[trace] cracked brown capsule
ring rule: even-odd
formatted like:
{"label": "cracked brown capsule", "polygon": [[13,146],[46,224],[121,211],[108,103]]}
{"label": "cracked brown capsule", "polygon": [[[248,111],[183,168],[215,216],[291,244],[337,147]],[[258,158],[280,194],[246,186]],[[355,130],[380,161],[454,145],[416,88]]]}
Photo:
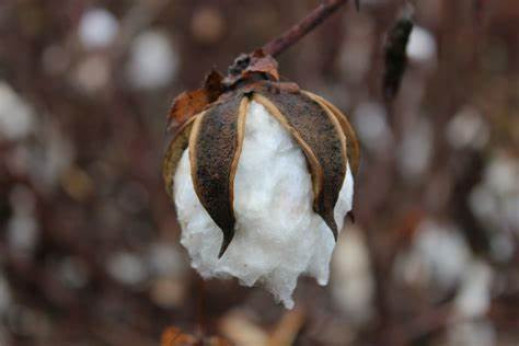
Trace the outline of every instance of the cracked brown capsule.
{"label": "cracked brown capsule", "polygon": [[184,150],[188,147],[191,166],[191,173],[196,193],[201,203],[215,223],[223,231],[223,240],[219,254],[219,258],[223,255],[231,242],[235,232],[235,217],[233,207],[234,194],[233,192],[234,180],[242,148],[247,111],[250,103],[254,101],[264,106],[267,110],[291,135],[301,148],[307,161],[312,180],[313,200],[313,209],[327,224],[336,239],[338,231],[334,216],[334,208],[345,177],[348,161],[354,173],[358,170],[359,149],[355,134],[346,117],[334,106],[319,96],[295,88],[288,84],[272,82],[259,82],[243,88],[225,93],[187,121],[177,132],[169,146],[164,163],[164,177],[169,195],[173,195],[173,178],[176,168]]}

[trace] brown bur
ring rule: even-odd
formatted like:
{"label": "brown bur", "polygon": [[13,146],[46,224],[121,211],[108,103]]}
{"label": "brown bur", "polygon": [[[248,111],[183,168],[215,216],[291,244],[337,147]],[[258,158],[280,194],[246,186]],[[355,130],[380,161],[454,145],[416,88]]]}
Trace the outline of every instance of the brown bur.
{"label": "brown bur", "polygon": [[245,120],[249,104],[249,98],[238,92],[221,102],[215,105],[205,112],[197,116],[189,139],[189,154],[194,187],[200,201],[213,220],[223,232],[223,240],[219,254],[219,258],[223,255],[233,238],[235,222],[233,207],[234,193],[234,179],[243,143]]}
{"label": "brown bur", "polygon": [[354,174],[358,171],[359,146],[354,132],[346,117],[333,105],[319,96],[299,89],[295,83],[279,82],[275,62],[267,57],[253,56],[250,67],[223,80],[216,72],[209,74],[202,89],[182,94],[176,99],[169,117],[171,124],[181,124],[170,143],[164,159],[163,174],[168,193],[173,197],[173,182],[176,169],[184,151],[188,149],[194,188],[199,200],[212,219],[222,231],[223,237],[219,257],[223,255],[234,237],[236,220],[234,213],[234,180],[243,144],[246,117],[251,100],[261,103],[292,136],[301,148],[306,158],[312,179],[313,201],[313,210],[321,216],[337,240],[338,230],[334,216],[334,210],[345,177],[348,161]]}
{"label": "brown bur", "polygon": [[337,118],[328,108],[323,106],[305,94],[298,92],[285,92],[270,93],[262,92],[254,95],[254,100],[261,104],[290,132],[305,154],[311,172],[314,198],[313,208],[323,219],[332,231],[335,239],[337,239],[338,231],[334,216],[334,210],[346,173],[347,162],[346,137]]}
{"label": "brown bur", "polygon": [[353,175],[357,174],[359,165],[360,157],[360,147],[355,133],[353,128],[344,114],[335,106],[325,99],[317,95],[307,91],[302,92],[321,105],[321,107],[326,108],[333,114],[338,121],[346,137],[347,151],[347,155],[348,161],[352,170]]}

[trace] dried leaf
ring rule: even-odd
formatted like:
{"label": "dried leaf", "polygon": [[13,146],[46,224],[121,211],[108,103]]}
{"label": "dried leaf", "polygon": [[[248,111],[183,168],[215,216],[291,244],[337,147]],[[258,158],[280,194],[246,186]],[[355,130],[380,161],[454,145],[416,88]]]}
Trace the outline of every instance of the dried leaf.
{"label": "dried leaf", "polygon": [[192,91],[184,92],[176,97],[170,110],[168,118],[168,130],[182,125],[189,119],[204,110],[207,105],[217,100],[219,96],[223,93],[223,88],[221,83],[222,77],[217,71],[211,71],[206,78],[204,84],[203,88]]}
{"label": "dried leaf", "polygon": [[203,346],[201,345],[210,346],[231,346],[232,344],[228,341],[223,338],[214,336],[208,337],[202,339],[193,335],[184,333],[178,328],[174,327],[169,327],[163,332],[161,342],[161,346]]}
{"label": "dried leaf", "polygon": [[193,336],[188,334],[184,334],[181,330],[175,327],[169,327],[163,332],[161,342],[161,346],[193,346],[198,344],[197,338]]}

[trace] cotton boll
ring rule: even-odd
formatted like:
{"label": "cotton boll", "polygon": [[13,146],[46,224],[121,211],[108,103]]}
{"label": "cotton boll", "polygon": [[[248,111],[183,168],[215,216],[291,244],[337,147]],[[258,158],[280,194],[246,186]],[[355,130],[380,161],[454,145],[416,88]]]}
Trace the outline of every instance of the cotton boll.
{"label": "cotton boll", "polygon": [[[189,159],[187,149],[181,158],[174,180],[174,196],[179,221],[182,228],[182,245],[186,247],[192,260],[192,265],[204,277],[237,277],[243,285],[250,286],[259,283],[263,285],[288,308],[295,306],[292,297],[299,275],[307,274],[316,278],[321,285],[327,284],[329,276],[329,264],[335,243],[332,233],[320,216],[313,212],[312,205],[313,196],[310,175],[305,158],[299,146],[290,135],[262,105],[252,102],[247,115],[243,146],[234,182],[234,210],[236,219],[235,236],[221,260],[217,258],[223,237],[222,232],[213,221],[198,199],[191,179]],[[338,228],[342,228],[344,215],[352,208],[353,178],[349,168],[335,208],[335,217]]]}
{"label": "cotton boll", "polygon": [[470,106],[467,106],[457,113],[453,119],[449,122],[446,134],[448,140],[452,147],[459,149],[467,148],[474,149],[480,149],[487,143],[489,136],[489,130],[487,125],[478,110]]}
{"label": "cotton boll", "polygon": [[491,267],[487,264],[478,260],[473,260],[470,264],[465,272],[463,277],[460,291],[455,300],[455,311],[460,317],[471,318],[483,317],[489,309],[491,296],[490,292],[493,274]]}
{"label": "cotton boll", "polygon": [[487,319],[481,319],[477,320],[469,320],[453,324],[448,328],[447,339],[443,344],[450,345],[491,346],[498,344],[496,330],[492,322]]}
{"label": "cotton boll", "polygon": [[91,9],[85,12],[81,19],[78,30],[79,38],[84,47],[88,49],[103,48],[109,46],[114,40],[117,34],[119,25],[117,20],[114,15],[105,9],[99,8]]}
{"label": "cotton boll", "polygon": [[30,134],[34,127],[34,116],[33,111],[29,105],[6,83],[0,80],[0,140],[5,139],[13,141],[22,139]]}
{"label": "cotton boll", "polygon": [[401,144],[398,149],[398,156],[399,168],[403,176],[407,179],[414,182],[420,181],[424,174],[426,173],[430,163],[433,152],[433,132],[430,122],[425,118],[421,118],[409,128],[411,129],[405,133]]}
{"label": "cotton boll", "polygon": [[505,196],[514,193],[519,190],[517,183],[517,179],[519,176],[519,161],[506,154],[502,154],[497,156],[486,169],[484,178],[486,183],[495,195]]}
{"label": "cotton boll", "polygon": [[431,64],[435,63],[437,55],[437,44],[434,35],[427,30],[419,26],[415,26],[412,31],[409,38],[409,42],[406,49],[407,56],[413,61],[424,64]]}
{"label": "cotton boll", "polygon": [[519,162],[509,154],[505,153],[498,153],[486,168],[483,177],[483,181],[472,190],[469,199],[471,209],[481,222],[491,228],[496,229],[504,227],[510,227],[517,230],[519,223],[518,211],[519,191],[519,186],[516,182],[519,175]]}
{"label": "cotton boll", "polygon": [[397,261],[396,271],[403,281],[416,286],[433,286],[437,291],[442,292],[449,290],[458,285],[470,261],[470,250],[466,242],[455,225],[447,223],[443,223],[433,220],[425,220],[418,227],[416,236],[409,252],[399,257]]}
{"label": "cotton boll", "polygon": [[74,76],[73,74],[74,81],[81,90],[88,93],[98,93],[104,91],[110,80],[111,69],[108,58],[103,55],[89,55],[87,58],[80,62],[75,71]]}
{"label": "cotton boll", "polygon": [[360,325],[366,322],[372,316],[372,302],[374,290],[374,285],[371,273],[371,266],[368,249],[365,240],[362,235],[362,230],[355,227],[346,227],[344,231],[346,234],[338,239],[337,246],[333,259],[333,265],[332,294],[339,307],[344,310],[348,318],[353,324]]}
{"label": "cotton boll", "polygon": [[387,115],[381,104],[372,102],[360,104],[355,112],[355,120],[359,138],[363,145],[364,145],[370,150],[374,152],[379,152],[393,145],[393,137],[387,121]]}
{"label": "cotton boll", "polygon": [[127,73],[130,83],[136,88],[151,89],[161,87],[169,83],[176,73],[179,65],[179,59],[177,51],[171,46],[170,39],[165,32],[157,31],[148,31],[139,35],[134,41],[131,48],[130,60],[127,66]]}
{"label": "cotton boll", "polygon": [[136,286],[144,282],[147,276],[145,264],[137,255],[127,252],[121,252],[110,257],[107,263],[107,269],[111,276],[123,284],[131,286]]}
{"label": "cotton boll", "polygon": [[22,185],[17,185],[12,190],[10,197],[10,204],[14,214],[7,224],[6,230],[7,242],[11,251],[17,256],[24,257],[32,255],[37,244],[39,232],[39,227],[35,215],[35,210],[36,200],[32,191]]}

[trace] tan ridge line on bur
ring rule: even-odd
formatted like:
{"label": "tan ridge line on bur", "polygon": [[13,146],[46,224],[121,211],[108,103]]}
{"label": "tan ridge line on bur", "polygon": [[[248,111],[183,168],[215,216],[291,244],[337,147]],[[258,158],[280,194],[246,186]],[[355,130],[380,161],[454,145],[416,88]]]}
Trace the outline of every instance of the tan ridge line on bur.
{"label": "tan ridge line on bur", "polygon": [[189,139],[194,121],[198,115],[195,115],[184,124],[181,127],[170,142],[167,150],[164,156],[162,171],[167,193],[171,198],[173,195],[173,181],[176,169],[184,151],[188,147]]}
{"label": "tan ridge line on bur", "polygon": [[306,91],[302,91],[302,92],[313,99],[317,102],[329,108],[338,120],[340,124],[342,129],[346,136],[347,146],[347,154],[354,176],[358,170],[359,162],[360,150],[358,142],[357,137],[350,123],[347,118],[342,111],[340,111],[337,107],[327,100],[320,96],[310,92]]}
{"label": "tan ridge line on bur", "polygon": [[192,174],[197,171],[196,152],[196,142],[200,128],[202,120],[206,116],[207,112],[204,112],[198,116],[193,125],[189,139],[188,150],[189,158],[191,169],[191,175],[194,188],[198,197],[200,195],[198,181],[196,174]]}
{"label": "tan ridge line on bur", "polygon": [[324,176],[322,168],[316,156],[309,145],[304,140],[294,127],[289,124],[285,117],[273,103],[264,96],[256,93],[253,94],[253,100],[263,105],[267,109],[269,113],[277,119],[286,130],[288,130],[301,147],[307,158],[312,172],[312,184],[314,195],[314,205],[315,205],[317,197],[321,194]]}
{"label": "tan ridge line on bur", "polygon": [[243,143],[245,132],[245,126],[247,115],[250,105],[250,101],[248,97],[244,96],[241,101],[239,109],[237,124],[237,145],[235,155],[231,164],[230,179],[230,198],[231,204],[234,211],[234,181],[239,161],[243,147]]}

